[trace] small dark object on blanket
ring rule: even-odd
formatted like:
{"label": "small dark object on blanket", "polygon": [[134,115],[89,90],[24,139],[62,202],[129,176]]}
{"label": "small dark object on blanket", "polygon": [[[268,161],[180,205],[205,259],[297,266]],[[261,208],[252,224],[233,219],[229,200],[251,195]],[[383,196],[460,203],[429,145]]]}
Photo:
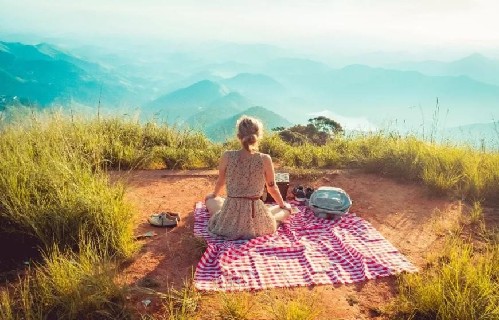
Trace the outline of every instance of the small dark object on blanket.
{"label": "small dark object on blanket", "polygon": [[306,199],[306,194],[303,186],[300,185],[293,189],[293,194],[295,198],[296,201],[301,202],[305,202],[307,198]]}
{"label": "small dark object on blanket", "polygon": [[307,199],[311,199],[310,198],[314,191],[314,189],[310,187],[306,187],[305,190],[305,196]]}

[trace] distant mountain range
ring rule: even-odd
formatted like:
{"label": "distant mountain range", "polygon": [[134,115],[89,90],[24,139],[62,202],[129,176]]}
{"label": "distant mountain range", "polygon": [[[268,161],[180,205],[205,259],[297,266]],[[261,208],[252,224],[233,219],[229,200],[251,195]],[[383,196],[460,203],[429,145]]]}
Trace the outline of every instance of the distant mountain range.
{"label": "distant mountain range", "polygon": [[239,93],[230,90],[225,86],[209,80],[203,80],[188,87],[177,90],[158,98],[145,106],[143,116],[151,117],[171,123],[181,124],[196,129],[204,131],[208,137],[215,141],[223,141],[224,139],[234,137],[234,130],[237,119],[243,115],[253,116],[263,120],[264,126],[270,129],[276,127],[283,126],[287,127],[293,124],[281,116],[261,106],[254,106],[251,101]]}
{"label": "distant mountain range", "polygon": [[[499,86],[481,82],[466,76],[434,76],[415,71],[405,71],[382,68],[375,68],[363,65],[352,65],[339,69],[333,69],[323,64],[308,60],[298,59],[279,59],[268,63],[261,72],[268,75],[280,83],[297,98],[303,98],[308,104],[308,109],[313,112],[327,109],[334,113],[352,117],[366,117],[380,128],[385,121],[394,120],[414,126],[430,121],[435,110],[438,97],[439,107],[446,115],[446,124],[452,126],[468,123],[471,118],[478,122],[487,122],[499,115]],[[275,111],[280,113],[280,108],[297,114],[301,111],[299,105],[289,104],[275,107]],[[481,113],[475,112],[477,107]]]}
{"label": "distant mountain range", "polygon": [[142,119],[155,119],[202,130],[215,139],[220,139],[229,131],[233,134],[234,117],[250,111],[268,118],[268,127],[297,123],[306,123],[312,113],[328,112],[344,119],[362,119],[370,127],[382,128],[395,121],[397,127],[406,130],[436,122],[445,127],[455,127],[475,123],[486,123],[499,118],[499,61],[476,54],[451,62],[425,61],[387,65],[383,68],[359,64],[333,68],[322,62],[295,56],[284,50],[267,46],[208,46],[204,52],[181,52],[170,49],[164,52],[155,52],[155,46],[124,49],[114,52],[88,47],[75,49],[79,54],[44,43],[36,45],[0,42],[0,110],[7,105],[29,104],[44,107],[54,105],[70,106],[74,101],[76,105],[114,107],[113,112],[120,114],[138,108]]}
{"label": "distant mountain range", "polygon": [[181,122],[201,111],[216,100],[220,99],[229,94],[229,90],[223,86],[215,82],[208,80],[204,80],[193,84],[185,88],[180,89],[164,95],[146,104],[143,110],[144,115],[154,114],[155,118],[162,119],[170,123]]}
{"label": "distant mountain range", "polygon": [[274,101],[288,94],[287,93],[285,87],[274,79],[264,74],[248,73],[240,73],[235,76],[222,81],[228,87],[244,95],[251,97],[258,97],[266,102],[272,103]]}
{"label": "distant mountain range", "polygon": [[251,101],[237,92],[230,92],[230,93],[207,104],[205,108],[199,112],[188,118],[187,117],[186,123],[188,123],[199,128],[205,128],[212,124],[225,119],[229,116],[239,113],[249,108],[253,105]]}
{"label": "distant mountain range", "polygon": [[129,89],[124,85],[124,81],[99,65],[80,59],[50,45],[44,43],[37,45],[26,45],[18,43],[12,43],[0,42],[0,94],[5,102],[15,100],[22,101],[26,104],[44,107],[55,103],[66,105],[73,101],[83,104],[97,106],[100,100],[103,105],[118,105],[122,99],[130,94]]}
{"label": "distant mountain range", "polygon": [[417,71],[428,75],[443,76],[468,76],[478,81],[499,86],[499,61],[488,58],[480,54],[476,53],[458,60],[450,62],[432,61],[398,63],[390,66],[396,69]]}

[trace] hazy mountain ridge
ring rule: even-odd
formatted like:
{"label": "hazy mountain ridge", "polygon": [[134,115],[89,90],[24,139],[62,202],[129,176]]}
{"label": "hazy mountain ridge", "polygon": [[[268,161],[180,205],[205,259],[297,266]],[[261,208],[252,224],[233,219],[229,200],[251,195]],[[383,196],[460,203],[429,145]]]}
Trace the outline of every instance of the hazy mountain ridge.
{"label": "hazy mountain ridge", "polygon": [[[339,114],[352,117],[364,116],[378,124],[391,117],[410,122],[422,122],[419,118],[421,109],[425,114],[431,114],[435,109],[436,101],[438,97],[442,109],[449,110],[447,119],[449,124],[453,125],[464,124],[471,118],[476,117],[476,121],[481,122],[490,121],[497,112],[499,100],[499,86],[483,83],[466,76],[431,76],[415,71],[404,71],[381,68],[376,68],[363,65],[350,65],[340,69],[334,69],[325,65],[313,64],[313,68],[309,69],[288,67],[290,71],[285,74],[280,74],[269,72],[270,76],[277,80],[298,97],[302,97],[317,111],[327,109]],[[479,102],[483,114],[477,114],[472,108]],[[290,110],[297,110],[300,106],[285,106]],[[414,107],[419,109],[415,114]],[[281,68],[285,69],[281,62]]]}
{"label": "hazy mountain ridge", "polygon": [[278,114],[260,106],[254,106],[239,113],[214,123],[206,127],[205,132],[209,138],[215,141],[223,141],[235,137],[235,125],[237,120],[243,115],[252,116],[262,120],[265,130],[269,131],[273,128],[278,127],[288,127],[293,124]]}
{"label": "hazy mountain ridge", "polygon": [[204,109],[190,117],[186,121],[190,126],[199,129],[205,128],[221,120],[239,113],[246,109],[250,108],[253,104],[249,99],[236,92],[230,92],[230,93],[208,104]]}
{"label": "hazy mountain ridge", "polygon": [[224,80],[223,79],[223,83],[232,89],[240,92],[243,94],[253,94],[258,96],[267,95],[275,95],[282,94],[285,90],[284,86],[274,79],[264,74],[248,73],[240,73],[235,76]]}
{"label": "hazy mountain ridge", "polygon": [[271,128],[281,126],[290,126],[293,124],[280,115],[261,106],[255,106],[252,101],[236,91],[231,91],[225,86],[216,82],[208,80],[204,80],[195,83],[190,86],[173,91],[153,101],[144,108],[147,115],[153,113],[155,118],[171,123],[180,124],[184,126],[205,132],[208,137],[215,141],[221,141],[234,136],[234,129],[236,121],[243,115],[253,116],[262,119],[266,128]]}
{"label": "hazy mountain ridge", "polygon": [[445,62],[433,60],[417,62],[408,62],[391,65],[392,68],[404,70],[411,70],[418,71],[422,73],[430,75],[451,76],[455,76],[466,75],[478,81],[499,86],[499,60],[492,59],[478,53],[475,53],[460,59],[449,62]]}
{"label": "hazy mountain ridge", "polygon": [[123,81],[98,65],[75,57],[52,46],[44,43],[37,45],[26,45],[19,43],[12,43],[0,42],[0,73],[3,80],[0,84],[0,95],[8,97],[16,97],[28,101],[32,105],[47,106],[55,103],[65,105],[73,101],[84,104],[96,106],[99,100],[108,105],[117,105],[129,93],[127,88],[123,85]]}
{"label": "hazy mountain ridge", "polygon": [[184,88],[179,89],[164,95],[156,99],[145,105],[142,112],[146,115],[154,114],[157,117],[164,119],[170,123],[178,122],[182,122],[201,111],[213,102],[229,94],[229,90],[218,83],[208,80],[202,80]]}
{"label": "hazy mountain ridge", "polygon": [[[2,42],[0,46],[0,104],[12,102],[12,95],[28,96],[29,101],[41,100],[46,104],[60,103],[66,106],[73,100],[95,107],[101,97],[103,106],[124,104],[139,106],[143,118],[154,118],[167,121],[209,126],[212,118],[218,121],[253,106],[262,106],[277,114],[284,115],[291,123],[305,123],[311,114],[328,110],[346,120],[363,118],[369,127],[383,127],[383,124],[394,119],[404,126],[417,126],[430,121],[435,112],[438,97],[442,126],[457,126],[477,122],[486,122],[499,117],[499,86],[479,81],[469,75],[430,75],[418,70],[399,70],[392,67],[374,67],[358,64],[335,68],[321,62],[268,46],[213,45],[205,47],[206,51],[180,50],[173,48],[159,49],[153,45],[146,47],[119,48],[100,51],[88,48],[84,59],[46,43],[32,46]],[[470,65],[493,61],[477,54],[455,62]],[[19,54],[22,67],[12,68],[12,61],[17,61],[13,53]],[[90,57],[95,50],[97,63]]]}

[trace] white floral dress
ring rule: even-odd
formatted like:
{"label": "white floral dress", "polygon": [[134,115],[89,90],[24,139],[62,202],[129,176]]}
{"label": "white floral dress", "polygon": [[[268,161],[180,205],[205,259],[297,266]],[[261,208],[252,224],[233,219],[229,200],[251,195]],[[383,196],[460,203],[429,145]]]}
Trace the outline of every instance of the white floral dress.
{"label": "white floral dress", "polygon": [[209,220],[208,229],[211,233],[222,236],[230,240],[241,239],[249,239],[275,232],[277,225],[276,221],[268,209],[260,198],[264,190],[265,180],[263,162],[263,155],[260,153],[254,153],[244,160],[239,160],[239,151],[227,151],[228,155],[228,163],[226,171],[226,179],[227,197],[220,211],[216,212]]}

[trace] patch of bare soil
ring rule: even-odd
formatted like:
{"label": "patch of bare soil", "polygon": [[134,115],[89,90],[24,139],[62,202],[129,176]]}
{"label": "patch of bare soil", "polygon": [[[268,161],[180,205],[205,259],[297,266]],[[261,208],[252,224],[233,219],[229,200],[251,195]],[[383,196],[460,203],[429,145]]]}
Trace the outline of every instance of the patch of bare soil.
{"label": "patch of bare soil", "polygon": [[[136,257],[123,269],[123,281],[129,285],[150,287],[159,292],[165,292],[168,287],[180,288],[185,279],[190,279],[202,254],[202,250],[193,235],[193,208],[196,201],[202,201],[205,195],[212,191],[217,177],[217,171],[175,171],[153,170],[149,171],[134,171],[126,174],[112,173],[113,180],[121,180],[128,186],[126,196],[138,209],[139,214],[136,218],[136,235],[153,230],[157,235],[143,240],[143,247]],[[331,171],[317,178],[298,178],[291,176],[290,189],[299,184],[316,188],[322,186],[334,186],[342,188],[349,194],[353,201],[352,212],[368,221],[413,263],[421,269],[425,266],[426,257],[442,245],[444,235],[456,229],[462,210],[460,202],[440,198],[430,197],[424,187],[353,170]],[[314,296],[322,312],[319,319],[383,319],[382,310],[389,304],[396,292],[396,282],[394,276],[350,285],[322,286],[311,288],[298,288],[293,291]],[[146,221],[150,214],[161,211],[174,211],[181,214],[180,226],[170,229],[156,228],[149,225]],[[139,293],[130,295],[130,302],[139,313],[153,314],[161,309],[160,299]],[[203,294],[198,319],[213,319],[217,317],[217,306],[220,300],[216,294]],[[146,296],[153,302],[147,308],[140,302]],[[283,290],[273,290],[277,295]]]}

